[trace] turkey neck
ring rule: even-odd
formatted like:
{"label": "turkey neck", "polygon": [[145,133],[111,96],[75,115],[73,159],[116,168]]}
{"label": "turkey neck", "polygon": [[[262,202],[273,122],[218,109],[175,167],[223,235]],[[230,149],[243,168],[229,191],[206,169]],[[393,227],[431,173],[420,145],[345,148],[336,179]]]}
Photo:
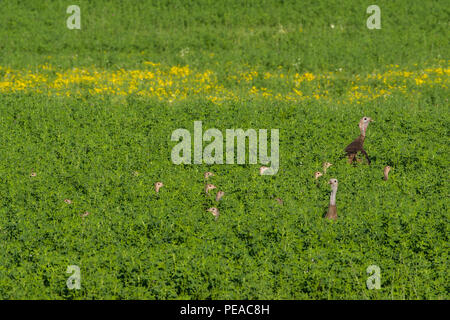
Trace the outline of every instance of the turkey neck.
{"label": "turkey neck", "polygon": [[365,138],[365,132],[361,131],[361,132],[360,136],[357,139],[359,143],[360,146],[363,147]]}
{"label": "turkey neck", "polygon": [[367,127],[362,126],[360,129],[360,138],[362,141],[363,143],[365,138]]}
{"label": "turkey neck", "polygon": [[336,206],[336,199],[337,187],[332,187],[332,189],[330,197],[330,205],[332,206]]}

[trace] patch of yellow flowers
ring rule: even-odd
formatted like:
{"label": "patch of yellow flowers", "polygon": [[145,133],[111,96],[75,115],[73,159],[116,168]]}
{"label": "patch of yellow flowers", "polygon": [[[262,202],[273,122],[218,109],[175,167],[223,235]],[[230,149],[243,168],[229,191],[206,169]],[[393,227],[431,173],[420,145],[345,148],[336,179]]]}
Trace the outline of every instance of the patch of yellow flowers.
{"label": "patch of yellow flowers", "polygon": [[388,97],[394,94],[418,94],[424,87],[439,87],[448,89],[450,70],[448,66],[450,61],[441,60],[439,65],[446,65],[415,70],[405,70],[396,65],[389,65],[386,72],[363,75],[349,75],[341,71],[314,74],[309,72],[299,73],[283,70],[282,66],[271,72],[254,70],[247,66],[247,70],[231,70],[227,69],[216,72],[212,70],[193,70],[188,66],[162,66],[161,64],[148,61],[143,63],[143,68],[138,70],[106,70],[75,68],[68,70],[58,70],[48,64],[42,65],[33,71],[29,70],[19,70],[0,66],[0,93],[21,92],[63,96],[98,95],[102,96],[109,95],[125,96],[132,95],[157,99],[169,102],[180,101],[191,98],[203,98],[217,104],[229,101],[252,99],[272,100],[298,102],[312,100],[326,100],[341,104],[367,102],[375,99]]}

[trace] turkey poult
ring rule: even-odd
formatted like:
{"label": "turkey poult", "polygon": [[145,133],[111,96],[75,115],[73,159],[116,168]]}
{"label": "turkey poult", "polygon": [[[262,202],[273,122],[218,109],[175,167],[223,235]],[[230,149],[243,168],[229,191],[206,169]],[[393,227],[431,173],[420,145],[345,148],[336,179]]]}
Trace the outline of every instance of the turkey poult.
{"label": "turkey poult", "polygon": [[205,193],[208,194],[209,194],[209,191],[213,189],[217,189],[215,188],[217,187],[212,184],[206,184],[205,189]]}
{"label": "turkey poult", "polygon": [[214,176],[215,175],[211,172],[205,172],[204,174],[204,178],[207,180],[210,176]]}
{"label": "turkey poult", "polygon": [[224,196],[225,192],[223,191],[218,191],[216,195],[216,198],[215,199],[217,202],[220,201],[223,196]]}
{"label": "turkey poult", "polygon": [[389,166],[385,166],[384,171],[384,175],[383,179],[386,181],[388,180],[388,176],[389,172],[391,169],[391,167]]}
{"label": "turkey poult", "polygon": [[330,178],[329,183],[331,185],[331,189],[330,202],[327,214],[326,214],[325,218],[335,220],[337,220],[337,216],[336,199],[336,195],[338,187],[338,183],[337,179],[331,179]]}
{"label": "turkey poult", "polygon": [[269,168],[265,166],[261,166],[259,169],[259,174],[262,175],[263,175],[265,171],[269,169]]}
{"label": "turkey poult", "polygon": [[327,169],[331,166],[332,166],[332,164],[328,162],[324,162],[323,165],[323,171],[324,173],[322,174],[326,174]]}
{"label": "turkey poult", "polygon": [[321,172],[318,171],[314,173],[314,176],[316,180],[323,175]]}
{"label": "turkey poult", "polygon": [[370,165],[370,160],[366,152],[363,147],[367,128],[370,122],[374,121],[369,117],[364,116],[366,117],[361,118],[360,122],[359,123],[360,132],[360,136],[357,138],[344,149],[347,154],[349,164],[353,162],[358,152],[360,152],[365,156],[367,160],[369,165]]}
{"label": "turkey poult", "polygon": [[155,185],[155,191],[158,193],[161,187],[163,187],[163,183],[161,182],[156,182]]}
{"label": "turkey poult", "polygon": [[212,213],[215,218],[216,221],[218,219],[220,214],[219,215],[219,211],[216,207],[212,207],[212,208],[207,209],[207,211]]}

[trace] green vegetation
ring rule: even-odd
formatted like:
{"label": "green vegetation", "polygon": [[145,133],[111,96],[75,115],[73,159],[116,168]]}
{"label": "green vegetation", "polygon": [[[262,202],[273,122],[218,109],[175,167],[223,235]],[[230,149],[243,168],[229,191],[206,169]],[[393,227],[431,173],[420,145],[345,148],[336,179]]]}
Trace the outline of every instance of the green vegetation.
{"label": "green vegetation", "polygon": [[[449,127],[448,7],[445,1],[380,1],[382,30],[367,30],[366,25],[368,1],[257,1],[253,2],[181,1],[94,1],[80,1],[82,30],[68,30],[65,26],[67,1],[5,1],[0,7],[0,299],[449,299],[448,263]],[[194,120],[203,120],[203,128],[280,129],[280,170],[275,176],[259,176],[259,165],[174,165],[171,161],[172,131],[183,127],[192,132]],[[177,70],[160,78],[182,85],[184,65],[197,74],[212,70],[216,91],[206,94],[204,90],[184,97],[167,94],[149,96],[135,92],[98,94],[84,83],[61,88],[74,91],[71,95],[44,81],[38,91],[30,79],[46,64],[51,81],[74,67],[84,70],[143,70],[146,61],[157,64],[162,71],[177,66]],[[369,126],[365,146],[373,164],[347,164],[342,150],[359,134],[357,123],[364,114],[376,120]],[[329,205],[329,178],[338,178],[337,206],[339,219],[335,222],[322,219]],[[210,181],[226,194],[219,204],[205,195],[203,172],[215,172]],[[78,265],[81,270],[81,290],[69,290],[66,285],[68,265]],[[381,268],[381,290],[368,290],[366,268],[372,264]],[[413,71],[415,76],[401,74],[406,80],[375,82],[370,74],[390,74],[396,68]],[[251,88],[262,89],[265,72],[278,77],[267,85],[274,97],[281,91],[281,99],[252,95]],[[391,90],[381,96],[347,98],[346,92],[360,91],[359,77],[366,79],[364,92]],[[343,72],[328,83],[329,94],[314,96],[325,84],[320,77],[341,68]],[[308,99],[292,102],[287,94],[295,88],[304,91]],[[221,85],[237,96],[218,101],[207,95],[222,93]],[[322,178],[314,180],[314,171],[321,171],[325,160],[333,164]],[[217,205],[221,214],[217,222],[206,209]],[[388,181],[382,180],[385,165],[393,167]],[[293,82],[296,72],[306,79],[296,87]],[[250,79],[240,71],[257,70],[257,76]],[[156,181],[165,183],[158,194],[153,188]],[[246,80],[241,82],[228,76],[234,72]],[[274,200],[282,197],[283,205]]]}
{"label": "green vegetation", "polygon": [[[146,59],[171,65],[188,64],[194,67],[214,67],[218,72],[225,63],[232,63],[238,68],[247,63],[273,69],[279,66],[293,68],[293,63],[299,71],[332,71],[339,67],[356,73],[364,71],[370,72],[390,64],[410,65],[415,63],[422,64],[432,59],[448,59],[448,32],[450,11],[447,2],[443,0],[423,1],[419,0],[403,1],[380,0],[376,3],[382,10],[382,30],[370,30],[366,29],[367,7],[373,3],[361,0],[341,0],[319,1],[314,0],[290,1],[258,0],[244,2],[239,0],[223,1],[208,0],[192,1],[77,1],[82,15],[81,30],[68,30],[66,26],[66,9],[72,2],[46,0],[42,1],[3,1],[0,13],[0,64],[21,67],[25,64],[41,64],[46,61],[64,67],[95,65],[104,68],[126,67],[131,68],[138,66]],[[189,47],[189,54],[180,57],[180,51]]]}

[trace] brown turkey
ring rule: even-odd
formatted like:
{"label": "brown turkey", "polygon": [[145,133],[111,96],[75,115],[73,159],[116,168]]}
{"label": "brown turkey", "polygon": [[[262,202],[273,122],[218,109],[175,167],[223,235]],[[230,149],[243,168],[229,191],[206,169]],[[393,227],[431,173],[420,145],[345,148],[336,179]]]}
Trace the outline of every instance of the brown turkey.
{"label": "brown turkey", "polygon": [[360,152],[365,156],[367,160],[369,165],[370,165],[370,160],[366,152],[363,147],[367,128],[370,122],[374,122],[373,121],[370,117],[362,117],[359,123],[360,132],[360,136],[351,143],[344,149],[347,154],[349,164],[353,162],[358,152]]}

